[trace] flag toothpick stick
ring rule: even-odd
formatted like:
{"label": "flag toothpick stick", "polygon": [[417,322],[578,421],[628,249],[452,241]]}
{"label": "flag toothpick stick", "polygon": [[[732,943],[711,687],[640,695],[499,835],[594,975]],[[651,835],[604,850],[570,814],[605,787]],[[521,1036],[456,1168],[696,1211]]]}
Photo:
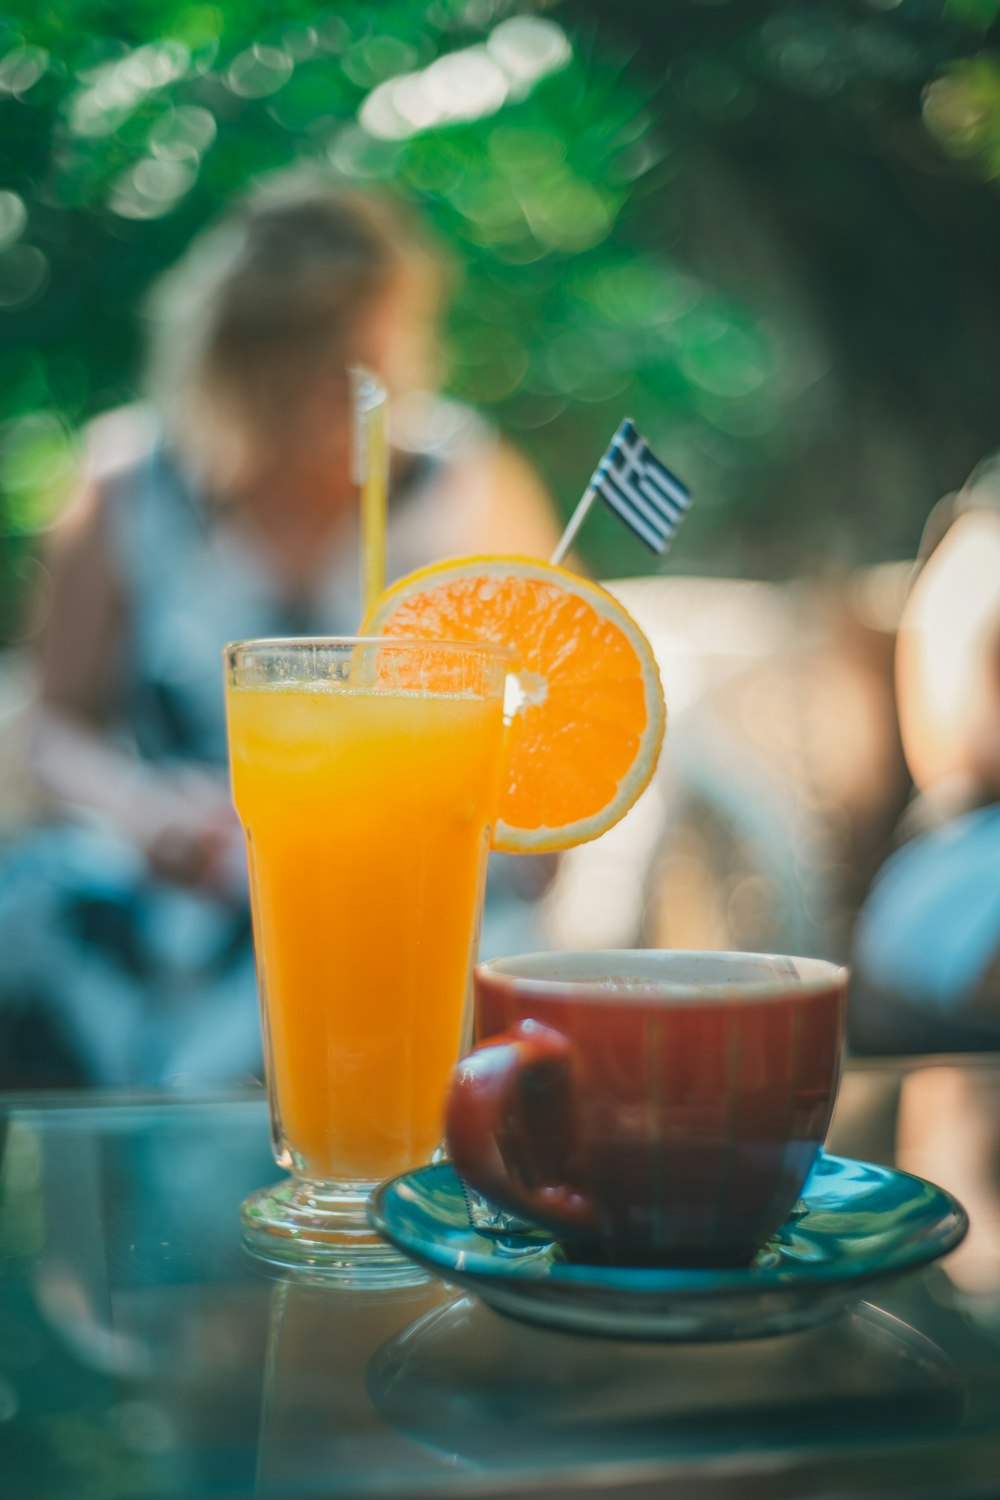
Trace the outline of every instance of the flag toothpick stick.
{"label": "flag toothpick stick", "polygon": [[358,366],[350,371],[354,418],[353,477],[360,494],[361,528],[361,579],[365,613],[370,611],[386,586],[386,539],[389,466],[387,392],[372,372]]}
{"label": "flag toothpick stick", "polygon": [[550,558],[551,563],[560,564],[569,551],[591,508],[598,497],[595,489],[590,483],[573,512]]}
{"label": "flag toothpick stick", "polygon": [[553,563],[562,562],[595,501],[602,499],[652,551],[663,555],[691,503],[691,492],[653,453],[630,419],[624,419],[590,480],[551,557]]}

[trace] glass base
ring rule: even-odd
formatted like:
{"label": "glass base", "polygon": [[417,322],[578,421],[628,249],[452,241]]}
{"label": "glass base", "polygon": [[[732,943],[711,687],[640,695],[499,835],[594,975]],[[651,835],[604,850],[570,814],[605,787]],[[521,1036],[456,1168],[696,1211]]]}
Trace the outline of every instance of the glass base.
{"label": "glass base", "polygon": [[420,1267],[390,1246],[369,1225],[366,1214],[367,1186],[330,1184],[296,1177],[254,1192],[241,1204],[242,1242],[252,1254],[277,1266],[309,1270],[337,1283],[362,1287],[397,1287],[421,1284],[432,1278]]}

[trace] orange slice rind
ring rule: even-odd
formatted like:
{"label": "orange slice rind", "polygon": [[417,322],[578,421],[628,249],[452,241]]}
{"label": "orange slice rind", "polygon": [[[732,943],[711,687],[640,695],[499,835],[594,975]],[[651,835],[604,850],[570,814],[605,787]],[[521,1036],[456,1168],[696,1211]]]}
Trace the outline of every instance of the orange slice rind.
{"label": "orange slice rind", "polygon": [[526,558],[485,556],[457,559],[423,568],[402,578],[385,592],[362,625],[362,634],[444,641],[484,641],[512,648],[515,677],[506,747],[506,780],[492,837],[492,847],[513,852],[541,852],[566,848],[596,838],[620,820],[649,783],[657,762],[665,727],[665,708],[657,665],[648,640],[622,605],[607,590],[560,567]]}

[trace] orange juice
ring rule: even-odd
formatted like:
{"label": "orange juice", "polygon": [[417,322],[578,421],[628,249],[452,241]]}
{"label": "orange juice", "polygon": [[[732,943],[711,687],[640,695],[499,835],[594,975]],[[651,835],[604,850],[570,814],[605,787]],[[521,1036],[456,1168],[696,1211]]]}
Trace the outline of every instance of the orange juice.
{"label": "orange juice", "polygon": [[306,1179],[348,1184],[373,1181],[427,1161],[442,1141],[442,1103],[451,1070],[466,1040],[469,969],[477,939],[488,837],[497,797],[503,732],[502,683],[489,693],[399,691],[362,679],[361,687],[332,680],[228,684],[227,701],[233,796],[246,832],[273,1127],[281,1162]]}

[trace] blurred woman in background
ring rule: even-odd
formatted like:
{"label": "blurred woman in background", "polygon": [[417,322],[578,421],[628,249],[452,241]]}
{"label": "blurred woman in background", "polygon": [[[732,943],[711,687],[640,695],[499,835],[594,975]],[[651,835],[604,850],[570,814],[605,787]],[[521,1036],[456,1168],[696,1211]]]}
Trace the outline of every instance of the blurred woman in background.
{"label": "blurred woman in background", "polygon": [[901,739],[916,791],[901,832],[906,842],[883,867],[862,910],[857,925],[851,1035],[859,1050],[915,1052],[1000,1048],[1000,460],[993,458],[978,467],[960,494],[943,501],[928,520],[922,550],[923,561],[904,608],[896,645],[896,685]]}
{"label": "blurred woman in background", "polygon": [[[530,466],[471,412],[430,395],[437,373],[444,272],[422,232],[400,205],[294,176],[266,185],[198,239],[151,299],[151,402],[102,417],[90,430],[86,482],[54,538],[51,607],[40,649],[34,768],[52,803],[53,818],[20,841],[0,873],[0,1083],[216,1084],[259,1072],[260,1047],[241,834],[228,798],[220,650],[227,640],[252,636],[352,634],[361,617],[357,495],[351,476],[351,365],[368,366],[389,388],[394,443],[388,541],[390,578],[444,554],[488,550],[548,555],[558,535],[545,492]],[[517,872],[494,871],[484,947],[531,944],[532,908],[516,888]]]}

